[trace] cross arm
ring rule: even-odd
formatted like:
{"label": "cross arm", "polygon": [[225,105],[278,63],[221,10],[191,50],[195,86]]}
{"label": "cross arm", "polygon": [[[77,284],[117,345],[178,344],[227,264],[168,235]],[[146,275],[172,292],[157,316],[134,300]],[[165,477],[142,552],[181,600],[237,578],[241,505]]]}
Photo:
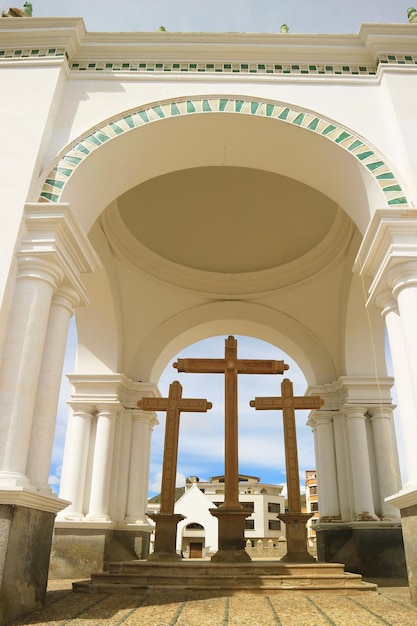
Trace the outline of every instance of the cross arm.
{"label": "cross arm", "polygon": [[206,412],[212,408],[212,403],[207,401],[206,399],[184,399],[182,398],[173,400],[169,398],[155,398],[145,397],[137,402],[137,406],[143,410],[156,411],[167,411],[171,409],[176,409],[182,412]]}
{"label": "cross arm", "polygon": [[283,374],[285,370],[289,370],[289,365],[283,361],[271,360],[239,359],[238,362],[238,374]]}
{"label": "cross arm", "polygon": [[250,406],[253,407],[257,410],[277,410],[287,408],[300,409],[298,410],[307,409],[319,409],[324,405],[325,401],[317,396],[305,396],[301,397],[286,398],[278,397],[257,397],[253,400],[250,401]]}
{"label": "cross arm", "polygon": [[225,359],[220,359],[189,358],[185,359],[179,359],[172,365],[178,372],[193,373],[224,373],[227,365]]}

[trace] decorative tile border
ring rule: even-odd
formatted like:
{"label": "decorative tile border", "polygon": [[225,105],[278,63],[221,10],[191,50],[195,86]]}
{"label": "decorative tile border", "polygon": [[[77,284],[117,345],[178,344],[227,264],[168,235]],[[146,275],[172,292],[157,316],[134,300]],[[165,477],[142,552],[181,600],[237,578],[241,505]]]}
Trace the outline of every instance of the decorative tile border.
{"label": "decorative tile border", "polygon": [[303,75],[361,75],[372,76],[376,75],[376,68],[372,66],[328,65],[247,63],[207,62],[201,63],[185,62],[123,62],[71,62],[70,69],[74,71],[124,72],[147,73],[151,72],[172,73],[180,72],[192,73],[261,74],[284,75],[288,74]]}
{"label": "decorative tile border", "polygon": [[147,124],[179,115],[220,113],[253,115],[270,118],[279,122],[295,125],[320,135],[349,152],[368,170],[381,188],[389,206],[407,204],[407,200],[396,177],[379,154],[359,137],[344,128],[314,114],[273,102],[215,97],[198,99],[188,99],[163,102],[131,111],[109,121],[93,131],[79,138],[59,160],[46,179],[41,194],[41,199],[51,202],[59,202],[64,187],[79,165],[93,152],[105,143],[122,134]]}
{"label": "decorative tile border", "polygon": [[11,49],[0,50],[0,60],[15,60],[25,58],[66,57],[70,68],[73,72],[100,72],[167,73],[185,72],[190,73],[220,73],[289,75],[316,75],[375,76],[379,65],[384,64],[417,65],[417,57],[412,55],[385,54],[380,56],[376,65],[316,64],[292,64],[213,62],[157,62],[84,61],[74,61],[70,60],[65,48]]}
{"label": "decorative tile border", "polygon": [[44,48],[12,49],[0,50],[0,61],[4,60],[28,58],[59,57],[63,57],[65,56],[68,61],[68,56],[65,48],[54,48],[42,47]]}

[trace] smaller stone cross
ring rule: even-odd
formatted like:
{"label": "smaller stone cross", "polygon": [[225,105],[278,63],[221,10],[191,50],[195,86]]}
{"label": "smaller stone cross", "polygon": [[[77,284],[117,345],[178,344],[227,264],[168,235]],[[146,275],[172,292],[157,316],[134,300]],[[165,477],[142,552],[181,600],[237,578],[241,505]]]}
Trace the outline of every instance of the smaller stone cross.
{"label": "smaller stone cross", "polygon": [[288,496],[288,512],[278,516],[286,524],[287,536],[287,553],[282,560],[291,561],[303,561],[314,560],[307,552],[307,538],[305,524],[312,514],[305,514],[301,512],[301,502],[296,432],[295,409],[319,409],[325,402],[318,396],[308,396],[294,397],[293,392],[293,383],[288,379],[284,379],[281,385],[282,397],[258,397],[251,401],[249,405],[258,410],[283,410],[287,488]]}
{"label": "smaller stone cross", "polygon": [[178,522],[184,519],[182,515],[174,513],[179,431],[180,412],[205,412],[212,408],[212,403],[204,399],[182,399],[182,386],[177,380],[170,385],[168,398],[155,398],[143,397],[136,405],[143,410],[158,411],[166,411],[166,420],[160,506],[160,513],[148,516],[155,522],[155,539],[154,552],[150,554],[147,560],[170,561],[181,560],[180,555],[176,551],[176,535]]}
{"label": "smaller stone cross", "polygon": [[160,506],[160,513],[167,515],[174,513],[177,464],[180,412],[205,412],[212,408],[212,403],[204,399],[186,399],[182,398],[182,386],[177,380],[170,385],[168,398],[155,398],[145,397],[138,401],[137,406],[143,410],[154,411],[162,411],[166,412],[166,418],[164,450]]}

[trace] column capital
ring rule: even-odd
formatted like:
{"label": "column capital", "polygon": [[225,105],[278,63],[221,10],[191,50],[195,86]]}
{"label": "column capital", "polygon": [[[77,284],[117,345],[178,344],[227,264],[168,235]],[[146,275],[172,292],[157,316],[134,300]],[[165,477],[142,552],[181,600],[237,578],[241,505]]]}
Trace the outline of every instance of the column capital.
{"label": "column capital", "polygon": [[392,289],[386,289],[378,294],[375,298],[375,304],[377,308],[381,309],[381,314],[384,318],[388,314],[392,312],[398,313],[398,305],[397,301],[392,292]]}
{"label": "column capital", "polygon": [[152,427],[159,424],[156,414],[152,411],[144,411],[140,409],[130,409],[129,411],[131,415],[134,422],[141,422],[148,425],[152,426]]}
{"label": "column capital", "polygon": [[345,416],[347,420],[354,418],[358,418],[366,420],[366,414],[368,409],[366,406],[357,404],[346,404],[342,406],[342,411]]}
{"label": "column capital", "polygon": [[118,404],[112,403],[98,403],[95,408],[98,415],[105,415],[117,418],[121,410],[121,405],[117,403]]}
{"label": "column capital", "polygon": [[73,289],[60,284],[57,291],[54,295],[52,299],[52,304],[59,305],[65,308],[73,315],[74,309],[76,307],[80,304],[80,298],[79,294]]}
{"label": "column capital", "polygon": [[394,405],[381,405],[368,408],[368,413],[370,416],[371,421],[378,419],[384,418],[388,419],[392,419],[394,409]]}
{"label": "column capital", "polygon": [[395,298],[401,290],[408,287],[417,285],[417,259],[412,259],[414,260],[405,261],[398,264],[391,268],[387,273],[386,279],[392,290],[392,291]]}
{"label": "column capital", "polygon": [[99,258],[82,227],[73,214],[68,204],[27,203],[25,207],[23,219],[23,231],[17,256],[20,257],[28,255],[32,257],[55,263],[63,273],[64,281],[78,293],[81,304],[88,305],[86,290],[80,279],[80,274],[93,272],[102,265]]}
{"label": "column capital", "polygon": [[76,401],[70,401],[67,403],[73,411],[73,413],[78,415],[83,414],[87,415],[87,416],[91,417],[95,414],[96,410],[95,405],[87,403]]}
{"label": "column capital", "polygon": [[64,273],[62,269],[52,258],[48,259],[37,257],[33,255],[23,254],[17,252],[17,258],[18,272],[17,279],[19,280],[27,278],[35,280],[41,280],[46,282],[52,286],[55,291],[64,278]]}
{"label": "column capital", "polygon": [[321,409],[319,410],[315,410],[311,411],[308,419],[307,424],[314,429],[317,426],[323,424],[333,424],[334,415],[339,413],[333,410],[325,410]]}
{"label": "column capital", "polygon": [[363,276],[370,277],[371,283],[368,292],[369,296],[368,305],[382,291],[386,290],[389,286],[386,275],[388,270],[405,261],[417,262],[417,209],[403,209],[383,209],[375,211],[365,234],[354,264],[353,270]]}

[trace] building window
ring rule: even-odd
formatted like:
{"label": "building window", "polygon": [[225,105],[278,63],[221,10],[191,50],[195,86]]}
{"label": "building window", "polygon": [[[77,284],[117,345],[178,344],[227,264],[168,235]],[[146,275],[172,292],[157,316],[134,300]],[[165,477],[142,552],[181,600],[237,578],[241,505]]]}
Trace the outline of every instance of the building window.
{"label": "building window", "polygon": [[242,502],[243,510],[248,511],[254,512],[254,502]]}
{"label": "building window", "polygon": [[309,487],[310,496],[311,495],[316,495],[317,493],[317,486],[313,486]]}
{"label": "building window", "polygon": [[269,520],[268,522],[268,526],[269,530],[280,530],[281,528],[281,521],[279,520]]}
{"label": "building window", "polygon": [[255,520],[251,519],[246,519],[245,522],[245,530],[254,530],[254,528]]}
{"label": "building window", "polygon": [[268,505],[268,513],[280,513],[281,509],[280,507],[280,503],[273,503],[269,502]]}
{"label": "building window", "polygon": [[310,504],[311,512],[317,512],[319,509],[318,502],[311,502]]}
{"label": "building window", "polygon": [[197,523],[191,523],[186,526],[187,531],[188,530],[204,530],[204,528],[201,524]]}

